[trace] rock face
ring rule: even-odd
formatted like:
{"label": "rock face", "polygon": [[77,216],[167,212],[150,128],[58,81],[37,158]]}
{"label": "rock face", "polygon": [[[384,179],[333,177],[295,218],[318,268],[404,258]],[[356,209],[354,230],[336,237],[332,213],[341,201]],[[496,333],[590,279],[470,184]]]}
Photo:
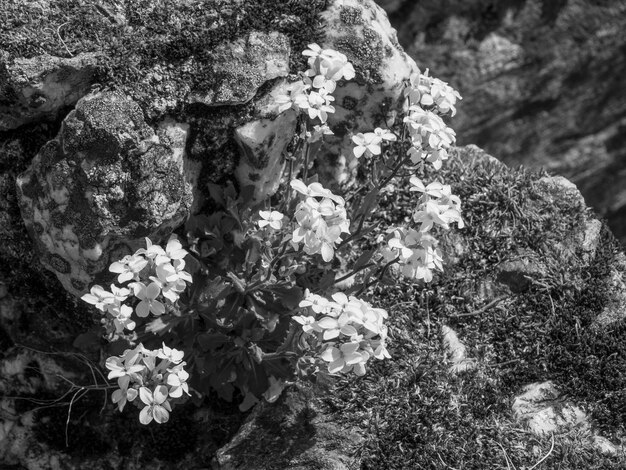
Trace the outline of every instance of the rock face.
{"label": "rock face", "polygon": [[88,92],[96,77],[96,71],[99,59],[97,54],[87,53],[68,59],[56,57],[46,54],[31,58],[9,58],[9,54],[0,50],[0,132],[17,128],[29,122],[56,119],[61,109],[73,105]]}
{"label": "rock face", "polygon": [[[346,54],[357,70],[356,80],[341,84],[335,94],[338,110],[328,121],[338,136],[320,151],[318,171],[328,180],[337,182],[350,177],[353,164],[351,134],[384,125],[388,113],[398,108],[405,80],[416,69],[414,61],[402,51],[383,10],[372,2],[325,2],[282,12],[283,7],[241,2],[243,19],[228,10],[202,5],[202,18],[194,16],[201,2],[193,0],[165,19],[167,5],[157,2],[153,8],[139,11],[140,17],[121,15],[114,4],[103,4],[97,10],[92,30],[82,30],[83,38],[65,36],[62,49],[49,48],[73,58],[33,53],[37,48],[31,31],[18,30],[23,42],[0,35],[4,50],[0,67],[0,130],[19,130],[25,123],[56,119],[58,114],[82,99],[64,121],[57,137],[45,145],[19,180],[21,210],[45,266],[54,271],[68,291],[79,296],[110,261],[111,254],[122,255],[144,236],[159,237],[176,228],[189,214],[201,211],[210,200],[206,183],[220,184],[234,179],[240,188],[253,185],[255,201],[262,200],[277,190],[285,163],[284,153],[294,133],[298,116],[292,110],[279,114],[271,99],[305,68],[305,59],[300,53],[307,44],[316,41]],[[161,45],[162,35],[146,36],[145,23],[163,21],[174,30],[164,32],[172,44],[186,44],[186,49],[174,51]],[[313,14],[327,32],[323,39],[302,25]],[[103,43],[97,33],[101,21],[107,24],[111,42]],[[178,32],[181,23],[198,39],[194,42]],[[87,94],[94,83],[114,91]],[[10,18],[27,13],[11,5]],[[28,9],[33,25],[37,23],[37,10]],[[210,34],[199,23],[210,19]],[[157,161],[167,162],[152,177]],[[97,52],[80,50],[86,43]]]}
{"label": "rock face", "polygon": [[459,90],[464,99],[454,122],[460,144],[475,143],[508,164],[541,167],[566,177],[578,186],[587,202],[609,220],[609,225],[626,246],[626,143],[624,139],[626,123],[626,40],[623,32],[626,25],[626,4],[619,0],[596,2],[585,0],[555,1],[546,0],[482,1],[414,2],[410,0],[377,0],[387,11],[401,43],[422,69],[429,67],[434,74]]}
{"label": "rock face", "polygon": [[290,52],[289,39],[286,35],[275,32],[269,34],[253,31],[244,38],[231,42],[225,42],[211,52],[214,65],[212,72],[198,88],[208,88],[203,94],[200,90],[191,92],[189,100],[211,106],[242,104],[249,102],[254,96],[261,85],[272,79],[286,76],[289,72],[289,62]]}
{"label": "rock face", "polygon": [[81,296],[95,278],[110,262],[110,253],[115,252],[114,260],[133,251],[144,237],[159,238],[181,224],[190,213],[192,201],[192,186],[185,177],[184,149],[188,126],[167,120],[156,134],[145,122],[140,107],[120,94],[108,92],[88,96],[82,99],[64,121],[59,135],[43,147],[28,170],[17,179],[21,210],[26,224],[42,255],[42,263],[54,272],[67,290]]}
{"label": "rock face", "polygon": [[216,460],[221,470],[289,469],[294,470],[350,470],[360,468],[358,462],[349,456],[352,450],[363,441],[357,429],[347,429],[330,420],[321,407],[320,394],[308,387],[300,385],[285,391],[276,404],[261,403],[256,408],[231,442],[219,450]]}

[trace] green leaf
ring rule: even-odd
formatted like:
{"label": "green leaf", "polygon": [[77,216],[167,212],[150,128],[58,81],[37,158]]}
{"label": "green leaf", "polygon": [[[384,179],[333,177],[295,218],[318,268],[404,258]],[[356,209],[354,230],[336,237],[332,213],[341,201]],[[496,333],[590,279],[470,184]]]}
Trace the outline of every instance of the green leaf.
{"label": "green leaf", "polygon": [[368,250],[363,253],[355,262],[352,268],[352,270],[357,270],[367,265],[376,251],[376,250],[372,249],[374,250]]}
{"label": "green leaf", "polygon": [[334,283],[336,274],[334,271],[327,271],[321,278],[318,285],[318,290],[321,291],[325,291],[331,287]]}
{"label": "green leaf", "polygon": [[91,330],[85,333],[78,335],[75,339],[72,346],[85,353],[90,353],[98,351],[100,349],[102,342],[101,327],[98,327],[97,330]]}
{"label": "green leaf", "polygon": [[290,310],[297,308],[300,302],[303,298],[303,293],[302,289],[296,286],[290,287],[270,287],[271,291],[275,293],[278,299],[283,306]]}
{"label": "green leaf", "polygon": [[[378,196],[380,191],[375,188],[368,193],[364,198],[362,203],[358,210],[358,213],[355,215],[366,217],[374,210],[378,203]],[[356,222],[357,217],[353,217]]]}
{"label": "green leaf", "polygon": [[224,191],[222,186],[212,183],[207,183],[207,188],[210,196],[215,202],[223,207],[225,207]]}
{"label": "green leaf", "polygon": [[230,337],[224,334],[220,333],[202,333],[197,336],[196,340],[202,351],[207,352],[214,351],[218,349],[224,345],[232,342]]}

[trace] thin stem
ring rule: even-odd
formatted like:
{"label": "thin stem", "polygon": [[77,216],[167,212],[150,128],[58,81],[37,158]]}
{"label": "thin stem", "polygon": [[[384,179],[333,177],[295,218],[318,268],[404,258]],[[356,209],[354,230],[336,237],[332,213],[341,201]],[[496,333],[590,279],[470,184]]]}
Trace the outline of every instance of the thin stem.
{"label": "thin stem", "polygon": [[359,289],[358,293],[356,295],[358,296],[362,294],[365,290],[381,280],[386,272],[391,266],[399,261],[400,257],[399,256],[394,259],[388,262],[382,269],[377,278],[369,282]]}
{"label": "thin stem", "polygon": [[338,279],[335,280],[335,284],[336,284],[348,279],[353,276],[359,272],[364,270],[375,265],[375,263],[369,263],[343,276]]}

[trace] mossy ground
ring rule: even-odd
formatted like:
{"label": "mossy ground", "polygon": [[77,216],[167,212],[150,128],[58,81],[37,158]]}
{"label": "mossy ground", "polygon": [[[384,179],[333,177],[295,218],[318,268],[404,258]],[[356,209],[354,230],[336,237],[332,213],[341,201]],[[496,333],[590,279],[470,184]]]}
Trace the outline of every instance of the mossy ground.
{"label": "mossy ground", "polygon": [[[365,378],[342,379],[334,386],[325,401],[340,419],[363,428],[367,440],[356,453],[364,469],[463,469],[530,468],[551,450],[551,437],[536,438],[513,419],[512,400],[528,383],[552,380],[567,397],[585,410],[600,434],[618,443],[626,427],[626,329],[622,323],[602,332],[589,327],[607,301],[607,271],[619,245],[605,228],[594,259],[584,264],[580,250],[565,258],[563,244],[587,217],[583,204],[564,198],[551,201],[537,182],[543,174],[520,169],[515,171],[484,163],[475,166],[454,158],[441,173],[442,180],[453,185],[453,192],[462,198],[467,227],[460,232],[466,246],[458,262],[426,287],[404,283],[375,290],[371,301],[390,312],[390,360],[373,364]],[[502,304],[477,315],[453,318],[455,314],[474,311],[483,306],[475,288],[484,280],[493,276],[497,263],[524,247],[539,253],[549,272],[521,294],[511,294]],[[595,452],[577,430],[554,435],[554,448],[539,468],[586,469],[621,468],[625,461]],[[468,349],[468,356],[478,360],[478,368],[455,376],[449,373],[439,332],[442,325],[452,326]],[[411,210],[412,193],[402,188],[382,202],[379,214],[390,224],[400,224]]]}

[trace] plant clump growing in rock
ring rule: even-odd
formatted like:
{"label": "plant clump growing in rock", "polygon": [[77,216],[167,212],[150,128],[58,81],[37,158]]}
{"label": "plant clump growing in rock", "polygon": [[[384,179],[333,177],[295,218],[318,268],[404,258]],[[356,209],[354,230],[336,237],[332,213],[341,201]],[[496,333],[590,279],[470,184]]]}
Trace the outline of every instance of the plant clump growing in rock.
{"label": "plant clump growing in rock", "polygon": [[[172,234],[164,248],[146,238],[146,247],[111,264],[109,269],[118,279],[108,290],[96,284],[82,298],[100,311],[112,354],[106,362],[109,379],[117,379],[118,387],[111,398],[121,411],[129,402],[141,409],[139,419],[142,424],[167,422],[174,406],[190,398],[199,399],[214,391],[223,399],[240,401],[240,410],[247,410],[262,398],[273,403],[287,385],[297,379],[315,380],[321,374],[365,374],[370,361],[388,359],[388,313],[363,298],[376,283],[392,283],[399,275],[420,284],[432,281],[435,271],[443,271],[442,256],[435,233],[456,223],[462,229],[461,200],[441,181],[423,182],[426,165],[440,169],[456,136],[440,117],[454,114],[458,93],[444,83],[417,71],[406,84],[404,118],[389,116],[385,127],[353,135],[353,156],[371,173],[370,183],[357,187],[347,187],[341,196],[323,186],[313,172],[312,146],[334,132],[328,126],[328,115],[335,112],[333,94],[339,81],[355,78],[354,68],[343,53],[312,44],[303,52],[309,67],[284,93],[275,96],[279,114],[294,109],[298,114],[296,145],[288,160],[282,191],[260,202],[254,200],[254,188],[210,187],[218,210],[209,215],[194,215],[186,223],[182,239]],[[406,223],[378,234],[376,247],[353,259],[348,249],[377,228],[371,217],[382,194],[404,177],[418,197]]]}

